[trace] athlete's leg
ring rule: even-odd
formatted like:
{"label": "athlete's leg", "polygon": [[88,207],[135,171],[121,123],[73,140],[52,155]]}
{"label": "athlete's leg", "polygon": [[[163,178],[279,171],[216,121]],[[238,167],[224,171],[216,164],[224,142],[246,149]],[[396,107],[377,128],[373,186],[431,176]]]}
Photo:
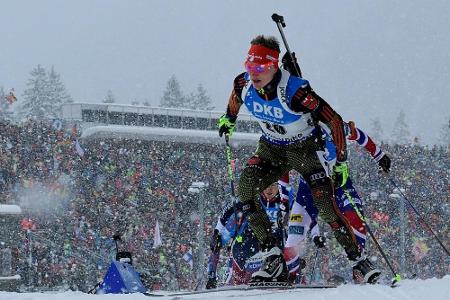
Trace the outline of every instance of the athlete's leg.
{"label": "athlete's leg", "polygon": [[246,215],[249,225],[259,242],[260,248],[263,253],[263,263],[260,270],[252,274],[252,280],[257,281],[283,281],[287,280],[288,274],[287,267],[276,239],[271,230],[271,224],[265,211],[261,206],[259,199],[259,195],[264,189],[277,180],[286,172],[291,168],[286,163],[286,157],[284,154],[284,148],[271,145],[261,140],[259,146],[254,156],[248,162],[241,175],[239,183],[239,194],[240,200],[243,204],[243,211]]}
{"label": "athlete's leg", "polygon": [[259,242],[262,250],[275,246],[275,240],[271,232],[271,224],[265,211],[261,206],[259,199],[261,192],[272,183],[277,181],[286,170],[289,170],[285,162],[285,157],[280,150],[267,143],[260,141],[258,148],[254,156],[249,159],[246,166],[242,172],[239,182],[239,189],[238,193],[243,206],[243,210],[246,215],[249,225]]}
{"label": "athlete's leg", "polygon": [[283,252],[288,268],[290,275],[290,277],[292,273],[292,276],[298,272],[300,267],[300,252],[304,247],[305,241],[310,224],[311,220],[304,207],[295,201],[293,205],[290,213],[288,231],[288,236],[285,248]]}
{"label": "athlete's leg", "polygon": [[294,145],[287,150],[289,164],[303,176],[308,183],[311,189],[312,197],[322,219],[330,225],[337,240],[346,252],[349,260],[356,260],[361,254],[355,237],[348,222],[339,210],[335,201],[333,186],[333,182],[327,175],[318,157],[317,152],[322,150],[321,145],[316,142],[315,138],[311,138]]}
{"label": "athlete's leg", "polygon": [[359,214],[364,215],[362,205],[362,200],[359,196],[350,178],[349,178],[344,186],[336,189],[336,201],[341,212],[346,218],[350,224],[355,235],[361,251],[364,251],[366,242],[367,233],[364,221],[360,218]]}

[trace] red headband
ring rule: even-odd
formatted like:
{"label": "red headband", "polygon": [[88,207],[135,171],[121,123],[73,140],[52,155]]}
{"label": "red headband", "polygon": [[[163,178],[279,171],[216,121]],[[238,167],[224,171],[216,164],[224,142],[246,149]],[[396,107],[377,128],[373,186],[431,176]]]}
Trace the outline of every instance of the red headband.
{"label": "red headband", "polygon": [[253,63],[262,65],[271,62],[276,64],[278,62],[279,52],[276,50],[260,45],[252,45],[249,50],[248,53],[247,62],[251,62]]}

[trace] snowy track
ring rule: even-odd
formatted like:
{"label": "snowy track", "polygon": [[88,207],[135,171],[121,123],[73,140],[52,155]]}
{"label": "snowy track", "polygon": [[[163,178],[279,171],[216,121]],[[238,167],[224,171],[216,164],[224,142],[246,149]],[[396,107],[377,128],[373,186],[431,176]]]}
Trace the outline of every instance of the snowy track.
{"label": "snowy track", "polygon": [[14,293],[0,292],[0,300],[92,300],[96,299],[101,300],[128,300],[159,299],[163,300],[200,299],[225,300],[241,299],[250,300],[361,300],[379,300],[383,299],[394,300],[446,300],[450,299],[450,276],[447,276],[442,279],[416,280],[408,280],[402,281],[400,286],[396,288],[391,288],[387,286],[378,285],[372,286],[368,285],[364,286],[347,285],[332,289],[314,289],[277,291],[269,290],[233,291],[225,291],[214,293],[179,296],[169,296],[170,292],[160,292],[165,296],[157,297],[149,297],[141,294],[119,295],[90,295],[79,292],[39,293]]}

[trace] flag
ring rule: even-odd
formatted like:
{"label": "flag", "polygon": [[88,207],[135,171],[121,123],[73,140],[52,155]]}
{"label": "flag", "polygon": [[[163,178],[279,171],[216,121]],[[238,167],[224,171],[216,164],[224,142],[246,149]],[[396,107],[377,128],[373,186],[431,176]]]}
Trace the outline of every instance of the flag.
{"label": "flag", "polygon": [[75,124],[73,124],[71,130],[71,136],[72,138],[76,138],[78,134],[78,132],[77,125]]}
{"label": "flag", "polygon": [[54,119],[53,122],[52,126],[54,129],[59,131],[60,130],[61,130],[63,125],[62,120],[58,119]]}
{"label": "flag", "polygon": [[5,96],[5,99],[9,102],[7,103],[11,104],[17,101],[17,99],[15,95],[14,94],[14,89],[11,89],[10,93],[9,94]]}
{"label": "flag", "polygon": [[21,227],[21,229],[26,231],[29,230],[36,230],[36,225],[32,219],[30,218],[23,218],[20,223]]}
{"label": "flag", "polygon": [[74,142],[75,146],[75,149],[79,156],[82,157],[84,156],[84,151],[80,144],[79,143],[77,138]]}
{"label": "flag", "polygon": [[154,239],[153,248],[156,248],[162,245],[162,242],[161,237],[159,223],[157,219],[155,226],[154,235]]}
{"label": "flag", "polygon": [[193,269],[193,261],[192,248],[191,248],[183,255],[183,259],[189,264],[191,269]]}

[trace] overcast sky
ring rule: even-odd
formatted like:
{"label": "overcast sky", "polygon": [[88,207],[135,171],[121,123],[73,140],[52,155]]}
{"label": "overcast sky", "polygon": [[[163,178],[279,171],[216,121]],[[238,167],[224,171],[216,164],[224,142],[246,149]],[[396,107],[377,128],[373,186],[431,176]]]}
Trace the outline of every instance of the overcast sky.
{"label": "overcast sky", "polygon": [[275,12],[284,15],[287,25],[285,32],[290,48],[298,54],[304,76],[318,93],[325,99],[347,120],[354,119],[359,127],[370,132],[370,120],[377,117],[382,121],[386,138],[392,131],[393,123],[401,108],[405,111],[412,134],[417,135],[426,143],[436,142],[440,129],[450,118],[450,1],[446,0],[376,0],[283,1],[145,0],[13,0],[0,0],[0,85],[7,90],[14,87],[20,99],[31,70],[39,64],[49,69],[53,65],[60,74],[70,94],[77,102],[101,102],[110,88],[119,103],[148,100],[153,105],[158,105],[168,79],[173,74],[179,79],[184,93],[194,92],[199,82],[204,85],[218,110],[224,111],[234,76],[243,71],[243,64],[250,40],[257,34],[280,35],[270,15]]}

